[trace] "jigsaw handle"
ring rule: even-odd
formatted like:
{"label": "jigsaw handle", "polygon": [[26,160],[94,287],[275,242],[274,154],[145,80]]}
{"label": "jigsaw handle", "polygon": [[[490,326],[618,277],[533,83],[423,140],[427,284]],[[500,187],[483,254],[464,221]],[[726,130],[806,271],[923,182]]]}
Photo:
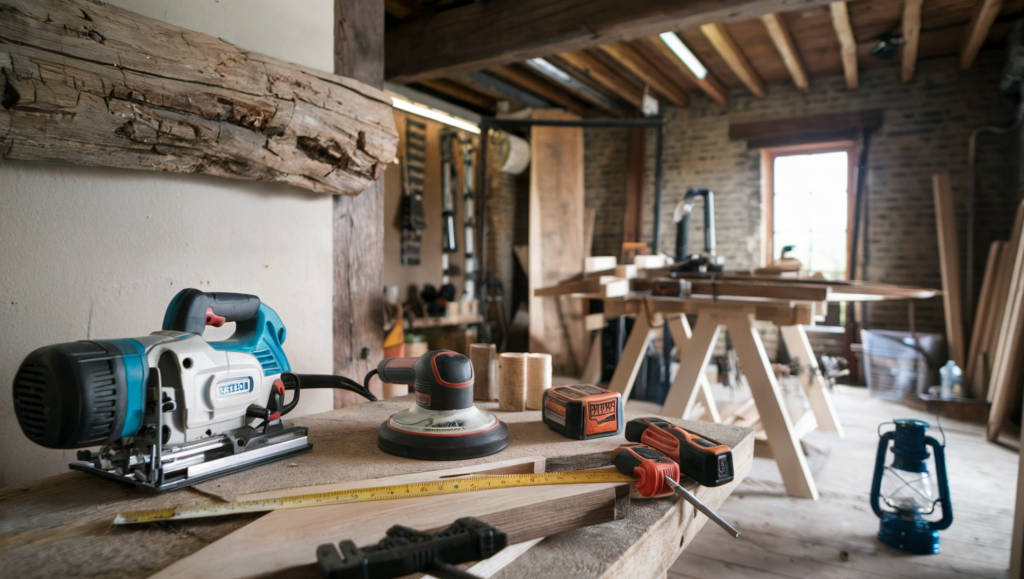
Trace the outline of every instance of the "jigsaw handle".
{"label": "jigsaw handle", "polygon": [[162,329],[192,333],[201,335],[208,324],[218,327],[227,322],[243,322],[257,318],[261,302],[257,296],[237,293],[205,292],[190,288],[181,291],[173,298],[166,311]]}

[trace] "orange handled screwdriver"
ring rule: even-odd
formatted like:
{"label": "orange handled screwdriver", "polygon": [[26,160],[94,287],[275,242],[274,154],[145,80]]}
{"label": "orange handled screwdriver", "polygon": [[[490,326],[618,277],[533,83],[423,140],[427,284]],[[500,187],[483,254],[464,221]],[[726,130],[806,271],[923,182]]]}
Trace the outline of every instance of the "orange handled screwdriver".
{"label": "orange handled screwdriver", "polygon": [[733,463],[731,451],[727,446],[707,439],[662,419],[652,417],[631,420],[626,424],[625,433],[628,441],[647,445],[664,454],[678,463],[682,474],[691,478],[703,486],[712,487],[720,486],[732,481],[734,477]]}
{"label": "orange handled screwdriver", "polygon": [[636,487],[642,496],[651,497],[674,492],[686,500],[702,513],[736,538],[740,536],[739,532],[677,482],[680,476],[679,465],[661,452],[644,445],[624,445],[611,453],[612,462],[619,472],[637,479]]}

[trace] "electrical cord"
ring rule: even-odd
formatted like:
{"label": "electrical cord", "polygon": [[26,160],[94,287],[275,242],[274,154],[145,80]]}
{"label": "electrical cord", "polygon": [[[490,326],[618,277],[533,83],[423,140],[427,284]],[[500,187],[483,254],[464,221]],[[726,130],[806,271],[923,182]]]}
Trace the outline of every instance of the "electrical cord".
{"label": "electrical cord", "polygon": [[378,374],[378,369],[373,369],[368,372],[364,378],[363,388],[366,392],[370,392],[369,384],[372,377]]}
{"label": "electrical cord", "polygon": [[[281,373],[281,378],[286,390],[294,391],[293,399],[279,412],[283,416],[294,409],[300,399],[300,393],[303,388],[312,389],[328,388],[345,390],[359,395],[372,402],[378,400],[374,394],[368,388],[349,378],[337,375],[296,374],[289,372]],[[376,370],[371,371],[374,375]]]}

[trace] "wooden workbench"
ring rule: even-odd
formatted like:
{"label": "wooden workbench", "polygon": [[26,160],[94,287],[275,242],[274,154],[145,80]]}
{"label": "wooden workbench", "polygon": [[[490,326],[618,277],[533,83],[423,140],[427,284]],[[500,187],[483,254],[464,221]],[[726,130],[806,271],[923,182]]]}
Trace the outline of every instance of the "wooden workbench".
{"label": "wooden workbench", "polygon": [[[606,465],[609,451],[625,441],[621,436],[576,442],[557,435],[540,422],[540,412],[494,412],[509,425],[510,447],[495,456],[466,461],[430,462],[391,457],[375,448],[376,428],[388,416],[411,405],[411,395],[296,419],[295,423],[308,426],[313,452],[162,495],[146,496],[127,486],[75,471],[0,491],[0,575],[10,577],[146,577],[205,548],[216,550],[218,540],[258,519],[259,515],[117,527],[110,524],[118,512],[202,501],[230,499],[246,494],[305,485],[334,483],[487,463],[516,457],[545,456],[549,472]],[[627,577],[638,579],[661,577],[707,520],[687,503],[673,498],[632,500],[621,519],[549,536],[497,572],[494,577]],[[718,424],[677,421],[702,435],[729,445],[733,449],[736,481],[718,488],[697,487],[691,480],[687,487],[712,508],[717,508],[750,470],[753,453],[753,429]],[[260,576],[267,577],[316,577],[315,569],[311,566]],[[253,554],[276,548],[272,536],[265,545],[250,545]],[[220,570],[211,568],[193,576],[219,576]],[[309,544],[310,562],[318,543]],[[329,537],[321,542],[340,541],[346,537]],[[707,532],[722,533],[713,525]]]}
{"label": "wooden workbench", "polygon": [[[813,324],[815,310],[825,301],[867,301],[901,299],[925,299],[938,295],[936,290],[862,282],[831,282],[817,278],[796,279],[727,273],[684,278],[692,284],[691,296],[667,297],[603,291],[620,281],[602,271],[585,278],[538,290],[544,296],[570,295],[603,302],[603,319],[611,319],[626,315],[636,316],[633,329],[628,337],[608,388],[628,398],[655,329],[667,324],[679,353],[680,366],[661,411],[665,416],[689,417],[698,402],[705,410],[703,418],[713,422],[723,421],[704,373],[723,325],[728,329],[752,393],[763,434],[759,455],[776,459],[789,495],[816,500],[819,496],[800,443],[801,436],[816,428],[842,434],[842,427],[803,326]],[[799,375],[811,409],[796,422],[784,405],[781,391],[754,321],[767,321],[776,324],[791,356],[805,368]],[[668,270],[643,270],[644,277],[666,276]],[[686,314],[698,316],[695,328],[691,331]]]}

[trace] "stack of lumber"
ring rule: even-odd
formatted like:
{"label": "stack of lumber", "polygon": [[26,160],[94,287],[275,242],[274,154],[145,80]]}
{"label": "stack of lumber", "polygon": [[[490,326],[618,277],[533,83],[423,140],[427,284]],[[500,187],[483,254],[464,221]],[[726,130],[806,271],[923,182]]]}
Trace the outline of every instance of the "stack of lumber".
{"label": "stack of lumber", "polygon": [[987,434],[989,440],[995,441],[1011,409],[1019,406],[1021,402],[1022,378],[1024,374],[1024,357],[1020,354],[1024,343],[1024,234],[1024,202],[1018,208],[1010,240],[1006,243],[997,242],[991,247],[982,288],[970,352],[972,357],[968,362],[968,377],[971,381],[972,393],[979,398],[985,398],[991,403]]}

